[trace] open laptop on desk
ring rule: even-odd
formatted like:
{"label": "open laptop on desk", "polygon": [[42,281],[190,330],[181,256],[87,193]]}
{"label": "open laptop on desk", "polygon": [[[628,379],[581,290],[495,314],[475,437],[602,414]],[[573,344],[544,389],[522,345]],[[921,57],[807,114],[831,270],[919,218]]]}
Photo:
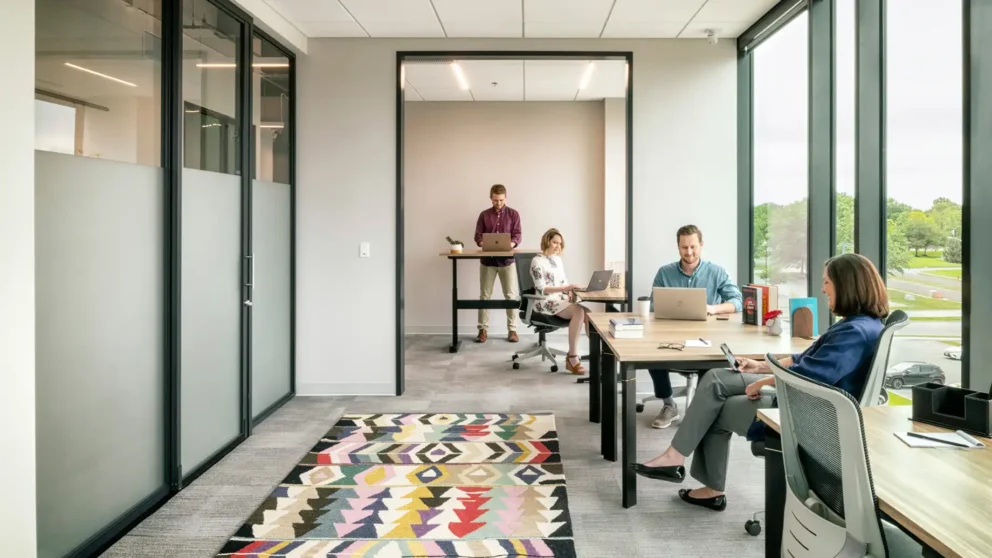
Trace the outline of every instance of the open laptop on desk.
{"label": "open laptop on desk", "polygon": [[653,294],[655,319],[690,320],[705,321],[707,317],[707,296],[705,288],[674,288],[654,287]]}
{"label": "open laptop on desk", "polygon": [[575,291],[581,293],[584,292],[598,292],[606,290],[608,287],[614,271],[608,270],[604,270],[602,271],[595,271],[592,275],[588,287],[582,289],[578,289]]}
{"label": "open laptop on desk", "polygon": [[482,250],[485,252],[509,252],[513,250],[511,242],[511,237],[509,233],[483,233],[482,244]]}

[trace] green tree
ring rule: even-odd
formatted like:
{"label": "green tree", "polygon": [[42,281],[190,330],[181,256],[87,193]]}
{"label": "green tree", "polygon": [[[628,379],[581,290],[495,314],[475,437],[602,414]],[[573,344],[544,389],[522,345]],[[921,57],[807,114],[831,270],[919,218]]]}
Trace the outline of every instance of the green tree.
{"label": "green tree", "polygon": [[899,202],[892,198],[888,198],[887,203],[887,219],[901,220],[914,210],[912,207],[907,204]]}
{"label": "green tree", "polygon": [[943,257],[945,261],[952,263],[962,263],[962,240],[958,237],[947,237],[944,249]]}
{"label": "green tree", "polygon": [[769,271],[775,270],[770,279],[776,282],[782,281],[780,275],[787,269],[798,268],[800,274],[805,275],[807,271],[807,200],[803,199],[784,206],[772,206],[769,210],[768,221],[769,237],[768,248],[770,258],[773,264]]}
{"label": "green tree", "polygon": [[928,214],[933,221],[938,231],[941,238],[941,246],[944,242],[944,239],[952,237],[960,237],[962,224],[962,206],[959,204],[945,197],[935,199]]}
{"label": "green tree", "polygon": [[763,279],[767,279],[768,258],[768,214],[770,203],[766,203],[754,207],[753,214],[753,247],[755,262],[764,261],[764,270],[759,278]]}
{"label": "green tree", "polygon": [[845,193],[841,193],[837,195],[836,204],[836,227],[835,238],[836,242],[835,253],[840,254],[854,252],[854,197]]}
{"label": "green tree", "polygon": [[915,250],[915,254],[919,257],[919,250],[923,250],[926,257],[928,248],[942,244],[942,241],[939,229],[932,219],[926,213],[917,210],[911,212],[906,219],[904,227],[904,233],[911,249]]}
{"label": "green tree", "polygon": [[892,274],[895,272],[902,274],[909,265],[911,255],[909,243],[903,230],[903,225],[898,221],[894,219],[888,219],[887,224],[886,263],[887,273]]}

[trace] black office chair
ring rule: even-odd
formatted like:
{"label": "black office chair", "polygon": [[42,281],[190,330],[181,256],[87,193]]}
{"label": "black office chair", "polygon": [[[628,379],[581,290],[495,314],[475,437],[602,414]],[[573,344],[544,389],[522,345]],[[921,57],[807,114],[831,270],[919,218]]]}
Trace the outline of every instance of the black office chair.
{"label": "black office chair", "polygon": [[538,255],[534,254],[515,254],[514,259],[520,295],[520,317],[526,326],[533,328],[538,335],[538,343],[534,346],[513,355],[513,369],[519,369],[521,360],[541,356],[542,361],[550,360],[552,364],[550,371],[556,373],[559,369],[556,356],[567,356],[567,352],[547,346],[546,334],[569,326],[569,320],[553,315],[536,312],[532,309],[536,302],[543,299],[536,291],[530,272],[531,261]]}

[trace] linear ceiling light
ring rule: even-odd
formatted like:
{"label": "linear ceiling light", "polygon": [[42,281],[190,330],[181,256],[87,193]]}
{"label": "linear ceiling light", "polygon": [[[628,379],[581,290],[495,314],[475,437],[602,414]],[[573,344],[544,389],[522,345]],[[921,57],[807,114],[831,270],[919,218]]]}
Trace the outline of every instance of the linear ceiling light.
{"label": "linear ceiling light", "polygon": [[133,83],[117,78],[89,69],[70,63],[66,62],[65,66],[85,72],[94,75],[119,83],[132,87],[137,87],[137,85]]}
{"label": "linear ceiling light", "polygon": [[[195,67],[204,68],[236,68],[236,63],[197,63]],[[290,63],[253,63],[251,67],[258,68],[288,68]]]}
{"label": "linear ceiling light", "polygon": [[592,75],[595,65],[593,62],[589,62],[582,76],[579,86],[579,90],[585,89],[588,85]]}
{"label": "linear ceiling light", "polygon": [[454,73],[461,89],[464,90],[469,90],[470,87],[466,78],[461,68],[457,62],[452,62],[451,66]]}
{"label": "linear ceiling light", "polygon": [[281,129],[285,128],[283,124],[260,124],[258,127],[262,129]]}

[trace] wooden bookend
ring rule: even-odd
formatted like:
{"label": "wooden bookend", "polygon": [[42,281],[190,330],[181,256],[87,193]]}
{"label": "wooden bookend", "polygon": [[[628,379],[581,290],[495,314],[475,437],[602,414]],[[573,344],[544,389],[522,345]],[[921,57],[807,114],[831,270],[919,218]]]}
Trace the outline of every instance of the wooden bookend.
{"label": "wooden bookend", "polygon": [[811,309],[806,307],[796,309],[791,318],[791,335],[798,338],[813,339],[813,315]]}

